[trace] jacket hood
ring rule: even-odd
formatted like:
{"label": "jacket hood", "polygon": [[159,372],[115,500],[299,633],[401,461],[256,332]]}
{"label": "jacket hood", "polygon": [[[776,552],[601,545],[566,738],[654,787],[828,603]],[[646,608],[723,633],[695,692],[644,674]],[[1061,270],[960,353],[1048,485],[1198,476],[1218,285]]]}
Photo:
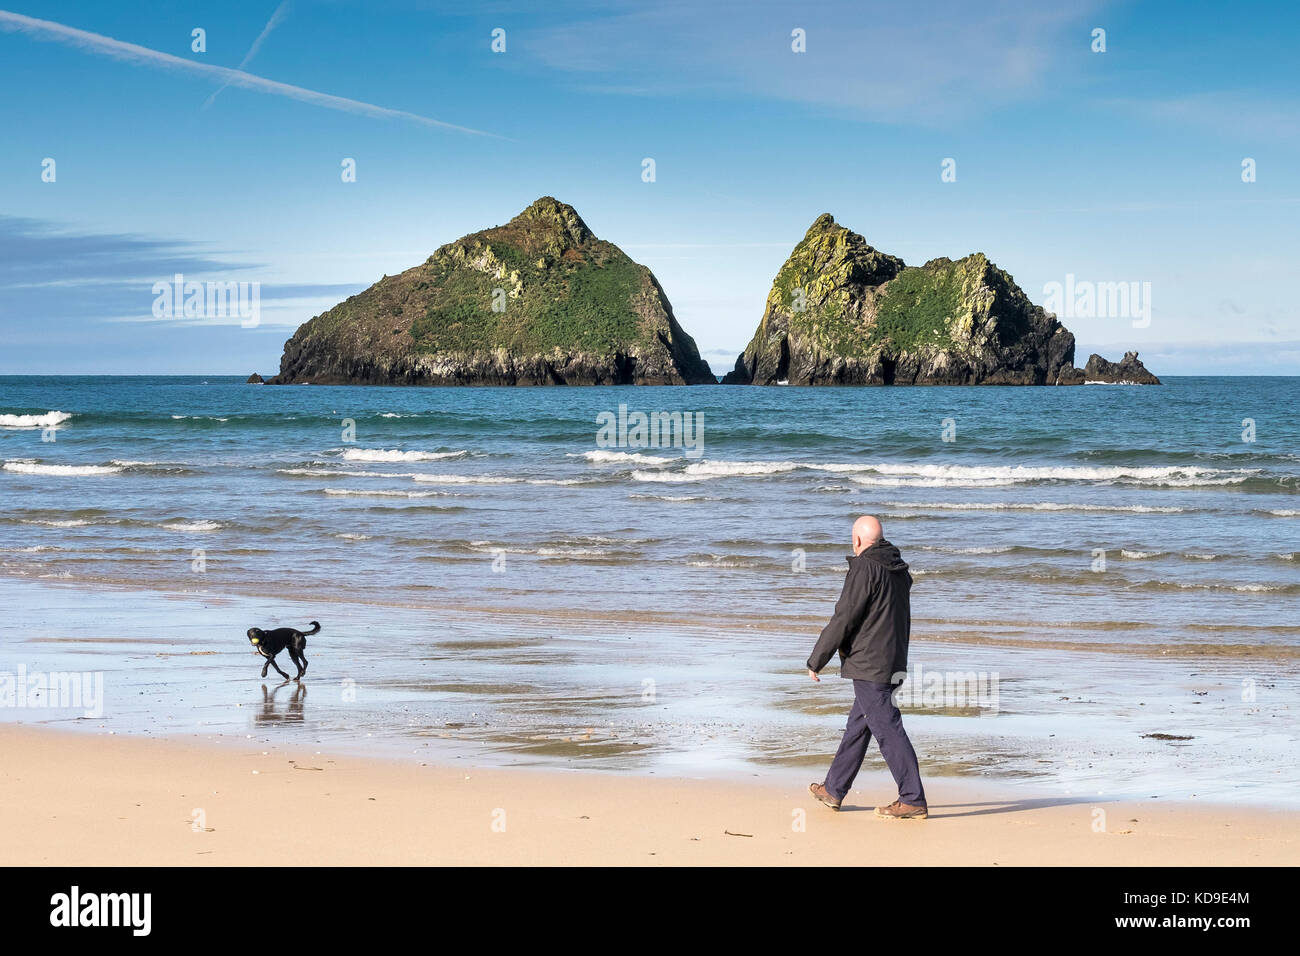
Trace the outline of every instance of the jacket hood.
{"label": "jacket hood", "polygon": [[888,572],[906,571],[909,566],[902,558],[899,549],[887,540],[882,538],[856,556],[847,558],[851,562],[856,559],[861,559],[871,561],[880,565]]}

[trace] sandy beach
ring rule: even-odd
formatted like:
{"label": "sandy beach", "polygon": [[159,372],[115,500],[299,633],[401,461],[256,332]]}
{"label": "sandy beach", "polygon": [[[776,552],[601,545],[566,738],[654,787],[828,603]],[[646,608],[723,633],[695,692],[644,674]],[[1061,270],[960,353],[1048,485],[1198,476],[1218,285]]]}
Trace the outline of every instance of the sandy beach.
{"label": "sandy beach", "polygon": [[[969,781],[937,778],[930,783],[932,818],[923,822],[878,821],[869,809],[892,791],[885,774],[865,772],[839,814],[820,807],[796,785],[772,785],[757,777],[725,782],[552,771],[436,766],[198,740],[125,738],[9,725],[0,728],[5,760],[0,773],[0,844],[9,865],[588,865],[865,865],[887,860],[894,865],[1294,865],[1300,861],[1300,813],[1158,801],[1114,802],[1009,793]],[[1105,811],[1105,831],[1094,830],[1097,810]]]}

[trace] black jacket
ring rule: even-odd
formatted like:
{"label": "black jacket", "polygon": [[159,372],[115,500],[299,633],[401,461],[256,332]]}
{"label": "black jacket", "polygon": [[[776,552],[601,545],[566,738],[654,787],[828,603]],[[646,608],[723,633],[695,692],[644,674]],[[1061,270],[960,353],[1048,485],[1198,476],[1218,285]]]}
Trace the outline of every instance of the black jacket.
{"label": "black jacket", "polygon": [[820,672],[838,649],[841,661],[840,677],[884,683],[898,683],[906,670],[910,627],[910,589],[913,580],[897,547],[882,539],[856,556],[848,558],[849,570],[831,621],[823,630],[807,662],[807,667],[814,672]]}

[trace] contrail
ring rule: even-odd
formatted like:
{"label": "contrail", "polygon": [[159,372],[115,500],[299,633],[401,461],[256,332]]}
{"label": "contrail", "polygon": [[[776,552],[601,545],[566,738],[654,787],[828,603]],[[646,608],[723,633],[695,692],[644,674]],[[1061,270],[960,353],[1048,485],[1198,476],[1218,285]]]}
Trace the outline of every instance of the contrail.
{"label": "contrail", "polygon": [[[261,32],[255,40],[239,64],[237,68],[242,71],[254,57],[263,43],[273,30],[286,17],[291,0],[282,0]],[[221,86],[211,94],[204,104],[204,109],[208,108],[222,91],[228,86],[228,82],[224,82]]]}
{"label": "contrail", "polygon": [[494,134],[441,121],[402,110],[396,110],[275,81],[236,69],[205,64],[61,24],[0,10],[0,30],[27,34],[38,38],[62,43],[88,51],[103,54],[122,61],[196,74],[221,81],[228,85],[268,93],[335,110],[379,118],[400,119],[431,127],[450,129],[470,134],[498,137]]}

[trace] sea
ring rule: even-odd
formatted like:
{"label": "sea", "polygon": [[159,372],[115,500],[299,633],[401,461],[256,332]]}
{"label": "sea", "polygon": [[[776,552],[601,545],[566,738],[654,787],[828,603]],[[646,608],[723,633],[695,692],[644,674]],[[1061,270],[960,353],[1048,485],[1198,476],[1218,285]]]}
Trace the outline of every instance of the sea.
{"label": "sea", "polygon": [[[431,760],[682,775],[799,775],[813,779],[834,749],[851,695],[844,681],[810,682],[803,664],[841,589],[855,516],[877,514],[914,574],[910,701],[903,714],[928,773],[986,778],[1074,794],[1300,803],[1300,377],[1169,377],[1162,386],[805,388],[765,387],[422,388],[247,385],[239,377],[0,377],[0,646],[0,719],[104,732],[298,741]],[[317,621],[308,674],[298,686],[262,678],[244,631]],[[94,707],[3,694],[4,674],[97,673],[105,689]]]}

